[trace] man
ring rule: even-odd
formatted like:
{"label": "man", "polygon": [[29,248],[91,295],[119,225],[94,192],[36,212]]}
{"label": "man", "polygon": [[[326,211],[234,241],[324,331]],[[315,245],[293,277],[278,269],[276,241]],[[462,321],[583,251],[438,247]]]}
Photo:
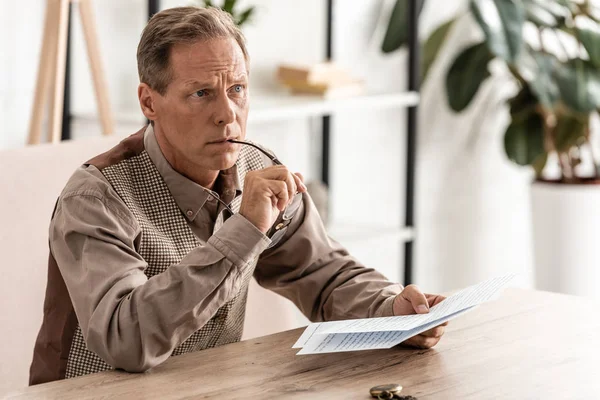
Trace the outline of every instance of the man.
{"label": "man", "polygon": [[[170,356],[238,341],[241,337],[248,281],[253,275],[261,285],[291,299],[307,317],[314,321],[424,313],[444,297],[423,294],[417,287],[394,285],[374,270],[360,265],[341,245],[329,239],[299,174],[293,174],[256,148],[228,142],[245,138],[249,103],[248,56],[242,35],[228,15],[216,9],[180,8],[169,9],[155,15],[143,32],[137,53],[140,82],[138,93],[141,109],[152,125],[129,137],[113,149],[87,162],[75,172],[60,195],[50,226],[49,272],[43,322],[35,347],[30,379],[31,385],[116,368],[139,373],[160,364]],[[425,348],[433,347],[443,334],[443,325],[408,340],[407,345]],[[295,211],[290,206],[299,195],[302,200]],[[291,213],[282,219],[282,210]]]}

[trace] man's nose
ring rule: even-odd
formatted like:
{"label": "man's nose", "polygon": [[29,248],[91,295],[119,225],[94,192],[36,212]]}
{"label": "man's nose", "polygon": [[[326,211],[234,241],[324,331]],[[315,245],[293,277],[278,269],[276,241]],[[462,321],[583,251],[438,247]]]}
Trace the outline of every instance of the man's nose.
{"label": "man's nose", "polygon": [[235,113],[231,99],[227,96],[221,96],[217,101],[216,108],[214,116],[214,121],[215,125],[220,126],[226,125],[230,124],[234,122],[236,117]]}

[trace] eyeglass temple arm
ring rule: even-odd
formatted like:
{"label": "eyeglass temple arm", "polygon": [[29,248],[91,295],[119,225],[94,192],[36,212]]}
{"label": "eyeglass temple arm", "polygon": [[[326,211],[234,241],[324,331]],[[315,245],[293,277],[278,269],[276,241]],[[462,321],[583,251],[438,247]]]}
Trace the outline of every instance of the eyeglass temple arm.
{"label": "eyeglass temple arm", "polygon": [[242,141],[230,139],[231,140],[227,140],[232,143],[236,143],[245,145],[250,146],[255,148],[268,157],[274,164],[279,165],[283,165],[276,157],[270,154],[263,149],[261,147],[249,142]]}

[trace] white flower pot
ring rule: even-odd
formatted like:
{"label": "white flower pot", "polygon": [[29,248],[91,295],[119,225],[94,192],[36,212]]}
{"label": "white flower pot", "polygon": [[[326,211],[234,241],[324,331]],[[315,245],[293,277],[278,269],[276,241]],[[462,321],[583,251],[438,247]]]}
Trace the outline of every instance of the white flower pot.
{"label": "white flower pot", "polygon": [[600,299],[600,185],[596,184],[573,185],[536,182],[532,184],[532,216],[536,287],[541,290],[551,291],[584,296]]}

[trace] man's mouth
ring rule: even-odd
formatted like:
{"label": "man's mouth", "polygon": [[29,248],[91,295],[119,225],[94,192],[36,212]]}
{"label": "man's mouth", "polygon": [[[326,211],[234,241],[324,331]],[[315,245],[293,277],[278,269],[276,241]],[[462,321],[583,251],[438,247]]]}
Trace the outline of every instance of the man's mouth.
{"label": "man's mouth", "polygon": [[209,142],[209,144],[222,144],[228,142],[233,143],[233,140],[237,139],[235,138],[231,137],[233,138],[225,138]]}

